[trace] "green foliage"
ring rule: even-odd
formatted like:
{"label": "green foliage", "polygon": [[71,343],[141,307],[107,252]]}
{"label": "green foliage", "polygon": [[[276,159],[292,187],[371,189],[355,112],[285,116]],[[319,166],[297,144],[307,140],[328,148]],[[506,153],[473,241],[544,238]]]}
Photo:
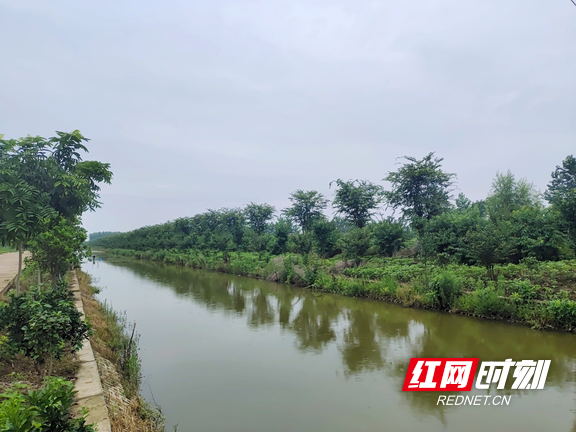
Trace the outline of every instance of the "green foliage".
{"label": "green foliage", "polygon": [[10,302],[4,305],[0,310],[0,329],[8,330],[8,342],[14,351],[23,353],[34,360],[38,366],[43,365],[48,361],[48,369],[50,369],[52,358],[60,358],[68,344],[72,352],[77,351],[82,347],[82,341],[90,334],[90,326],[81,319],[81,314],[74,305],[73,298],[65,282],[63,282],[51,290],[45,291],[38,289],[32,289],[20,295],[11,295]]}
{"label": "green foliage", "polygon": [[136,325],[128,322],[126,314],[115,311],[110,304],[103,302],[101,310],[106,321],[106,331],[105,335],[97,334],[104,339],[107,346],[111,349],[113,356],[110,360],[115,363],[119,371],[122,385],[127,397],[131,398],[138,394],[142,379],[141,370],[141,362],[138,353],[139,335],[136,331]]}
{"label": "green foliage", "polygon": [[89,255],[89,249],[85,242],[87,238],[86,232],[80,225],[78,221],[70,221],[61,217],[50,223],[43,223],[41,232],[28,242],[28,249],[32,254],[32,260],[39,265],[40,270],[44,272],[49,272],[54,282],[72,268],[76,268],[80,266],[81,261]]}
{"label": "green foliage", "polygon": [[455,174],[447,173],[441,170],[442,158],[434,158],[434,153],[430,153],[421,160],[411,157],[403,157],[409,163],[405,163],[395,172],[390,172],[384,180],[391,183],[392,189],[384,193],[388,205],[395,210],[402,209],[404,217],[413,222],[415,229],[419,230],[422,219],[427,220],[449,209],[450,190]]}
{"label": "green foliage", "polygon": [[329,184],[336,183],[337,187],[332,205],[338,213],[344,216],[344,218],[357,228],[363,228],[371,219],[374,211],[380,203],[382,198],[382,187],[374,184],[365,180],[356,180],[344,181],[339,179]]}
{"label": "green foliage", "polygon": [[535,189],[533,184],[529,183],[524,179],[517,180],[509,170],[506,174],[497,173],[492,185],[492,189],[489,196],[486,200],[486,205],[489,216],[493,221],[509,218],[513,212],[524,207],[530,207],[537,206],[540,202],[540,195]]}
{"label": "green foliage", "polygon": [[432,255],[441,256],[449,256],[451,261],[468,264],[478,261],[471,256],[465,241],[468,232],[472,235],[478,226],[483,226],[485,222],[480,215],[480,211],[477,204],[469,204],[434,217],[425,225],[425,232],[422,241],[426,241],[426,247],[430,249]]}
{"label": "green foliage", "polygon": [[100,232],[90,233],[89,236],[89,240],[92,241],[109,236],[119,234],[121,234],[121,232],[117,232],[103,231],[105,232]]}
{"label": "green foliage", "polygon": [[[79,151],[87,152],[87,148],[82,143],[87,141],[77,130],[70,133],[57,132],[57,136],[47,139],[38,136],[7,140],[0,136],[0,243],[17,245],[21,256],[24,242],[34,238],[48,224],[59,217],[72,221],[80,217],[83,212],[99,207],[99,183],[110,183],[112,174],[109,170],[109,164],[93,161],[82,161]],[[20,265],[15,286],[19,292]]]}
{"label": "green foliage", "polygon": [[338,248],[337,245],[341,235],[337,225],[334,221],[329,221],[324,218],[315,222],[312,229],[314,247],[318,254],[323,257],[328,257],[332,256],[336,253]]}
{"label": "green foliage", "polygon": [[496,317],[500,317],[507,318],[513,315],[513,305],[507,302],[493,286],[489,285],[489,286],[480,288],[468,295],[460,297],[456,303],[456,308],[481,316]]}
{"label": "green foliage", "polygon": [[311,234],[307,232],[292,234],[289,239],[288,246],[288,251],[295,253],[305,255],[311,252],[313,247],[313,238]]}
{"label": "green foliage", "polygon": [[291,207],[283,210],[282,213],[289,218],[293,219],[300,227],[302,231],[310,231],[315,221],[323,217],[323,210],[327,208],[328,201],[322,194],[316,191],[310,191],[296,190],[291,194],[289,198],[292,203]]}
{"label": "green foliage", "polygon": [[370,233],[368,229],[364,228],[353,228],[341,237],[340,246],[341,249],[345,258],[355,260],[358,264],[360,258],[364,256],[370,247]]}
{"label": "green foliage", "polygon": [[563,217],[566,228],[566,232],[571,236],[573,250],[576,250],[576,158],[571,155],[566,157],[561,166],[557,166],[555,170],[552,174],[552,179],[545,194],[545,197]]}
{"label": "green foliage", "polygon": [[444,272],[430,281],[428,286],[432,299],[433,305],[441,309],[449,309],[453,306],[456,299],[460,294],[460,286],[459,282],[452,272]]}
{"label": "green foliage", "polygon": [[407,234],[404,227],[401,223],[393,221],[391,218],[380,222],[375,223],[370,226],[372,233],[372,239],[373,243],[376,247],[379,254],[385,256],[391,256],[402,248],[407,237]]}
{"label": "green foliage", "polygon": [[576,301],[565,299],[560,300],[553,300],[548,303],[547,311],[554,327],[565,329],[570,331],[576,327]]}
{"label": "green foliage", "polygon": [[30,390],[25,393],[27,387],[23,385],[17,385],[0,395],[3,399],[0,405],[0,430],[10,432],[96,432],[95,426],[86,424],[85,414],[79,418],[72,417],[71,407],[74,401],[74,384],[62,378],[52,377],[46,377],[43,387],[36,391]]}
{"label": "green foliage", "polygon": [[503,221],[497,224],[491,221],[481,219],[473,230],[468,231],[464,240],[467,254],[477,263],[486,267],[491,278],[494,278],[494,265],[498,263],[505,262],[512,253],[512,246],[508,241],[511,230],[510,223]]}
{"label": "green foliage", "polygon": [[79,151],[88,152],[87,148],[81,143],[89,141],[76,130],[70,133],[56,132],[57,136],[48,139],[29,136],[24,138],[8,140],[0,139],[0,175],[2,179],[0,183],[4,184],[4,175],[8,178],[14,178],[30,187],[34,188],[49,199],[49,206],[59,214],[67,218],[81,215],[84,211],[93,210],[99,206],[99,183],[110,183],[112,175],[107,164],[94,161],[82,161]]}
{"label": "green foliage", "polygon": [[288,252],[288,243],[290,235],[294,233],[295,229],[291,221],[287,218],[279,218],[277,222],[273,224],[272,229],[273,229],[273,233],[276,239],[272,252],[273,254],[278,255]]}
{"label": "green foliage", "polygon": [[246,206],[244,210],[245,216],[249,223],[250,228],[255,231],[258,235],[262,235],[268,228],[268,223],[272,218],[275,212],[275,207],[271,205],[267,204],[259,204],[251,203]]}

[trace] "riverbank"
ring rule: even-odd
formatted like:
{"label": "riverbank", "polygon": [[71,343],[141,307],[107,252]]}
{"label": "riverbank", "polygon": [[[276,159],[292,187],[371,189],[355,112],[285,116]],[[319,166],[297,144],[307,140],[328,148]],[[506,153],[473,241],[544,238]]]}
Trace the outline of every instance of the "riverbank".
{"label": "riverbank", "polygon": [[[6,328],[0,336],[0,389],[3,394],[0,400],[0,427],[6,422],[22,421],[27,424],[35,421],[44,424],[76,425],[78,432],[89,432],[94,430],[92,424],[100,431],[159,432],[164,430],[161,413],[149,407],[139,394],[140,376],[140,365],[137,355],[137,335],[128,332],[125,317],[113,311],[109,306],[100,304],[93,295],[98,291],[90,286],[88,276],[80,271],[71,274],[55,286],[43,285],[36,287],[38,278],[36,268],[28,267],[22,272],[21,281],[22,294],[18,296],[4,294],[0,300],[7,303],[15,302],[15,307],[33,308],[35,312],[21,324],[11,311],[10,304],[4,306],[0,319],[2,325]],[[74,325],[81,325],[79,319],[83,315],[91,327],[92,335],[81,343],[82,348],[75,355],[70,344],[60,353],[55,352],[44,361],[36,361],[33,354],[41,352],[42,343],[15,347],[12,334],[16,318],[16,328],[24,325],[32,327],[44,318],[45,310],[53,297],[59,302],[57,308],[66,313],[64,302],[77,311],[77,317],[72,317],[72,332],[82,331]],[[0,262],[5,282],[13,281],[18,267],[17,253],[0,256]],[[33,393],[45,394],[45,402],[60,404],[60,410],[48,411],[41,397],[34,399]],[[18,413],[12,409],[14,404],[29,408],[25,417],[13,417]],[[37,335],[48,344],[54,335],[48,331]],[[35,304],[26,303],[31,295],[35,299]],[[4,289],[11,289],[10,282]],[[22,427],[22,431],[33,430]]]}
{"label": "riverbank", "polygon": [[179,252],[163,250],[157,251],[139,251],[123,249],[113,249],[105,251],[114,255],[156,261],[207,270],[253,277],[276,282],[284,282],[321,291],[356,297],[363,297],[397,303],[407,307],[415,307],[469,315],[487,319],[496,319],[523,323],[537,329],[552,329],[570,331],[576,330],[576,261],[539,262],[534,260],[525,260],[521,263],[496,266],[492,278],[484,267],[448,264],[425,263],[413,258],[367,258],[360,262],[344,261],[337,257],[330,259],[321,259],[314,255],[287,254],[276,256],[254,253],[238,253],[228,254],[193,251]]}
{"label": "riverbank", "polygon": [[99,372],[113,432],[159,432],[164,431],[163,417],[158,410],[151,407],[140,395],[141,374],[140,369],[140,361],[138,357],[138,335],[135,331],[135,324],[130,325],[125,315],[114,311],[109,304],[99,302],[94,296],[100,291],[91,284],[91,278],[85,273],[79,270],[77,272],[80,291],[84,304],[84,312],[92,327],[94,333],[91,338],[91,342]]}

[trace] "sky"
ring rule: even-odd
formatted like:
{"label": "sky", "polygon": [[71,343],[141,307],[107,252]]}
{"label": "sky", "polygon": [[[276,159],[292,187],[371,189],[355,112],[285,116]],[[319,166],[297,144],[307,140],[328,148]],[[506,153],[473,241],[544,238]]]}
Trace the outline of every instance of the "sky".
{"label": "sky", "polygon": [[87,231],[125,231],[199,213],[209,208],[239,207],[252,202],[267,202],[281,209],[289,205],[288,195],[296,189],[317,190],[332,198],[331,180],[365,179],[386,186],[382,179],[397,167],[402,155],[420,158],[433,151],[444,159],[443,168],[458,175],[457,188],[473,201],[486,197],[496,172],[509,170],[544,191],[553,170],[567,155],[576,153],[576,7],[568,0],[386,0],[288,0],[123,1],[0,0],[0,133],[11,139],[29,135],[53,136],[56,131],[80,130],[90,141],[85,159],[109,162],[114,175],[112,185],[101,188],[101,208],[82,217]]}

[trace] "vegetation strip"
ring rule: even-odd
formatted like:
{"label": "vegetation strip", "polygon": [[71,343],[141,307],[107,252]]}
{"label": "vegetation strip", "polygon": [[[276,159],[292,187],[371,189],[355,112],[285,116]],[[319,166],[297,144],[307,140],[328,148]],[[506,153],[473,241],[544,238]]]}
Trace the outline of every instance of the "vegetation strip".
{"label": "vegetation strip", "polygon": [[[292,283],[328,292],[393,301],[405,305],[527,323],[535,328],[576,329],[576,175],[576,157],[569,155],[556,168],[546,191],[543,195],[524,179],[516,179],[512,173],[497,173],[487,198],[473,202],[462,193],[454,200],[456,174],[443,172],[441,159],[431,153],[423,158],[405,157],[396,171],[388,173],[384,180],[389,183],[389,190],[366,180],[333,180],[334,196],[331,205],[335,214],[331,219],[326,214],[330,201],[318,191],[295,190],[289,197],[291,204],[277,213],[274,207],[265,203],[250,203],[243,208],[221,208],[120,234],[105,232],[91,234],[90,244],[117,254]],[[401,217],[381,216],[381,204]]]}
{"label": "vegetation strip", "polygon": [[[87,422],[96,424],[99,432],[111,432],[111,426],[109,418],[100,376],[92,348],[89,339],[84,339],[82,348],[77,354],[77,359],[80,363],[75,384],[77,406],[85,407],[88,409]],[[85,319],[85,315],[82,298],[77,277],[76,272],[72,272],[72,280],[71,289],[74,296],[76,308],[80,311]]]}

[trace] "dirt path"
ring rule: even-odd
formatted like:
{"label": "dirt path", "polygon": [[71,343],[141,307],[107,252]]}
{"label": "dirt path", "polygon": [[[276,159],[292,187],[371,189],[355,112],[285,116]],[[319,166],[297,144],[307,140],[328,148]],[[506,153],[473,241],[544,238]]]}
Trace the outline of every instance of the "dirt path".
{"label": "dirt path", "polygon": [[[10,285],[16,276],[18,269],[18,252],[12,252],[8,253],[0,254],[0,293],[4,293],[8,285]],[[23,257],[29,256],[29,252],[25,252]]]}

